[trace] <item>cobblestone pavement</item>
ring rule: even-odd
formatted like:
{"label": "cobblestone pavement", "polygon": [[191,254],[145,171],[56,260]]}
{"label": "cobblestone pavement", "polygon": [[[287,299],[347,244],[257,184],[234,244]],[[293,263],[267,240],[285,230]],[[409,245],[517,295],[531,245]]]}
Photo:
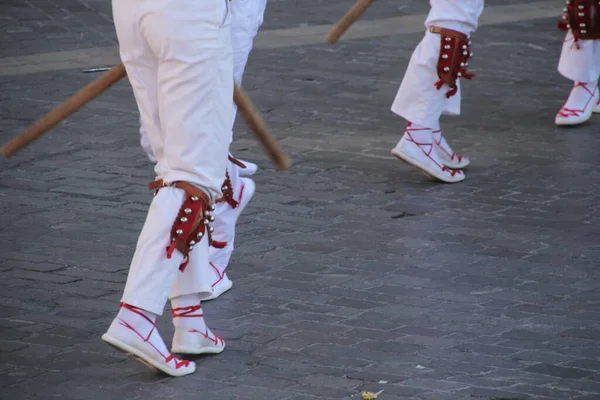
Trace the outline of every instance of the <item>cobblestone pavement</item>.
{"label": "cobblestone pavement", "polygon": [[[447,400],[600,399],[599,184],[600,114],[583,126],[561,130],[552,123],[571,85],[555,71],[563,34],[555,29],[555,19],[542,17],[483,25],[475,35],[473,68],[478,78],[466,83],[462,117],[442,120],[448,140],[473,158],[465,182],[453,185],[436,184],[389,155],[400,136],[405,122],[388,111],[421,28],[406,33],[344,40],[334,47],[323,43],[259,47],[251,56],[244,85],[293,158],[293,169],[276,173],[242,122],[237,125],[234,155],[259,163],[258,193],[240,220],[238,246],[230,267],[234,290],[205,306],[209,325],[228,342],[222,355],[201,358],[195,375],[176,379],[162,377],[105,345],[99,338],[116,313],[131,255],[151,198],[145,187],[153,171],[138,145],[137,114],[128,82],[120,83],[11,160],[0,160],[0,396],[1,400],[227,399],[327,400],[358,399],[363,391],[381,392],[379,399]],[[97,76],[78,68],[42,69],[66,51],[117,52],[108,0],[3,0],[0,9],[0,141],[4,142]],[[335,22],[353,2],[347,0],[312,1],[270,0],[263,33],[278,29],[309,30]],[[390,19],[427,13],[427,1],[378,0],[362,21],[374,27]],[[560,2],[488,1],[487,19],[501,16],[505,6],[560,8]],[[3,60],[39,58],[40,70],[34,73],[9,73]],[[168,341],[173,328],[166,316],[158,324]],[[102,57],[85,61],[105,67]]]}

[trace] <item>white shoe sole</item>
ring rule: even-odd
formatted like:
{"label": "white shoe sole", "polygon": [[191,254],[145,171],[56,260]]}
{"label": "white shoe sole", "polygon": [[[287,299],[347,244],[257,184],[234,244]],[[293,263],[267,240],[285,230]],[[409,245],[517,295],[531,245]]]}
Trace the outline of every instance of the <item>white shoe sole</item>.
{"label": "white shoe sole", "polygon": [[419,169],[426,175],[434,179],[447,183],[456,183],[461,181],[465,179],[465,175],[464,173],[453,176],[436,176],[436,173],[430,170],[417,160],[414,159],[399,151],[397,151],[395,147],[391,152],[391,153],[400,160],[410,165]]}
{"label": "white shoe sole", "polygon": [[188,375],[194,373],[196,368],[195,363],[191,362],[190,361],[191,369],[179,371],[173,369],[165,366],[149,357],[141,351],[130,346],[113,337],[109,336],[108,334],[104,334],[101,339],[118,350],[132,356],[149,367],[159,372],[162,372],[168,375],[176,377]]}
{"label": "white shoe sole", "polygon": [[172,353],[181,354],[191,355],[210,354],[219,354],[223,352],[226,346],[219,348],[209,347],[195,348],[183,346],[178,347],[173,347],[171,350]]}

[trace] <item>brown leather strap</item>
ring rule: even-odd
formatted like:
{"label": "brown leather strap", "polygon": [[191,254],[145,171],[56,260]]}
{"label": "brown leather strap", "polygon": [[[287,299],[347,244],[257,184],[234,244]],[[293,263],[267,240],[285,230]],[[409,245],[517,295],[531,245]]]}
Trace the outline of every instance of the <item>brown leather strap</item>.
{"label": "brown leather strap", "polygon": [[183,190],[190,196],[197,197],[204,202],[205,205],[209,205],[210,203],[207,195],[200,189],[186,182],[182,181],[176,181],[170,184],[167,184],[161,179],[148,183],[149,190],[158,190],[164,187],[172,186]]}
{"label": "brown leather strap", "polygon": [[441,34],[439,35],[455,38],[457,38],[463,41],[468,41],[468,36],[460,32],[454,30],[443,28],[436,26],[431,26],[428,30],[432,33]]}
{"label": "brown leather strap", "polygon": [[247,168],[246,165],[239,160],[230,155],[228,157],[229,161],[230,161],[234,164],[241,168]]}

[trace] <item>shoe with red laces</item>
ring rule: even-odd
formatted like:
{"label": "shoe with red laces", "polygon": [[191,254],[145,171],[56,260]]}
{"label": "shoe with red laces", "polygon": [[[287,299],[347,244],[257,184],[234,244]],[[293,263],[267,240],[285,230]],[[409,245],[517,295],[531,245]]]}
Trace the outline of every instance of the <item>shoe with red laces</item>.
{"label": "shoe with red laces", "polygon": [[461,170],[455,169],[451,169],[444,165],[434,146],[433,134],[431,129],[412,125],[410,122],[403,136],[391,153],[399,159],[421,170],[427,175],[443,182],[450,183],[454,183],[459,182],[465,179],[465,175]]}
{"label": "shoe with red laces", "polygon": [[555,121],[556,125],[562,126],[573,125],[577,125],[585,122],[591,118],[592,112],[600,112],[599,105],[599,98],[598,87],[596,83],[587,83],[577,82],[574,86],[566,102],[556,116]]}
{"label": "shoe with red laces", "polygon": [[175,328],[171,351],[178,354],[217,354],[222,352],[225,347],[225,343],[224,339],[214,334],[205,324],[201,305],[195,305],[187,307],[173,308],[171,311]]}
{"label": "shoe with red laces", "polygon": [[132,356],[151,368],[175,377],[187,375],[195,372],[196,366],[194,362],[180,359],[173,356],[166,347],[156,328],[155,321],[156,315],[136,307],[122,303],[120,312],[114,320],[106,333],[102,336],[102,340],[119,350]]}

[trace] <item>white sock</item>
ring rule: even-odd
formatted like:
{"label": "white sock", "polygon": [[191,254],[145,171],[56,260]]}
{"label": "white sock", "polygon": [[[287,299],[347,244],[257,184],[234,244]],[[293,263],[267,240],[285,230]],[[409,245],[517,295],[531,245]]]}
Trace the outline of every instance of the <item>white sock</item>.
{"label": "white sock", "polygon": [[150,312],[130,305],[122,304],[117,317],[120,323],[134,332],[143,340],[149,343],[157,350],[167,357],[170,353],[155,326],[156,314]]}
{"label": "white sock", "polygon": [[173,323],[176,328],[183,328],[194,329],[203,332],[207,329],[203,316],[203,311],[201,305],[200,296],[197,294],[191,294],[187,295],[179,296],[171,299],[171,311],[173,318]]}

